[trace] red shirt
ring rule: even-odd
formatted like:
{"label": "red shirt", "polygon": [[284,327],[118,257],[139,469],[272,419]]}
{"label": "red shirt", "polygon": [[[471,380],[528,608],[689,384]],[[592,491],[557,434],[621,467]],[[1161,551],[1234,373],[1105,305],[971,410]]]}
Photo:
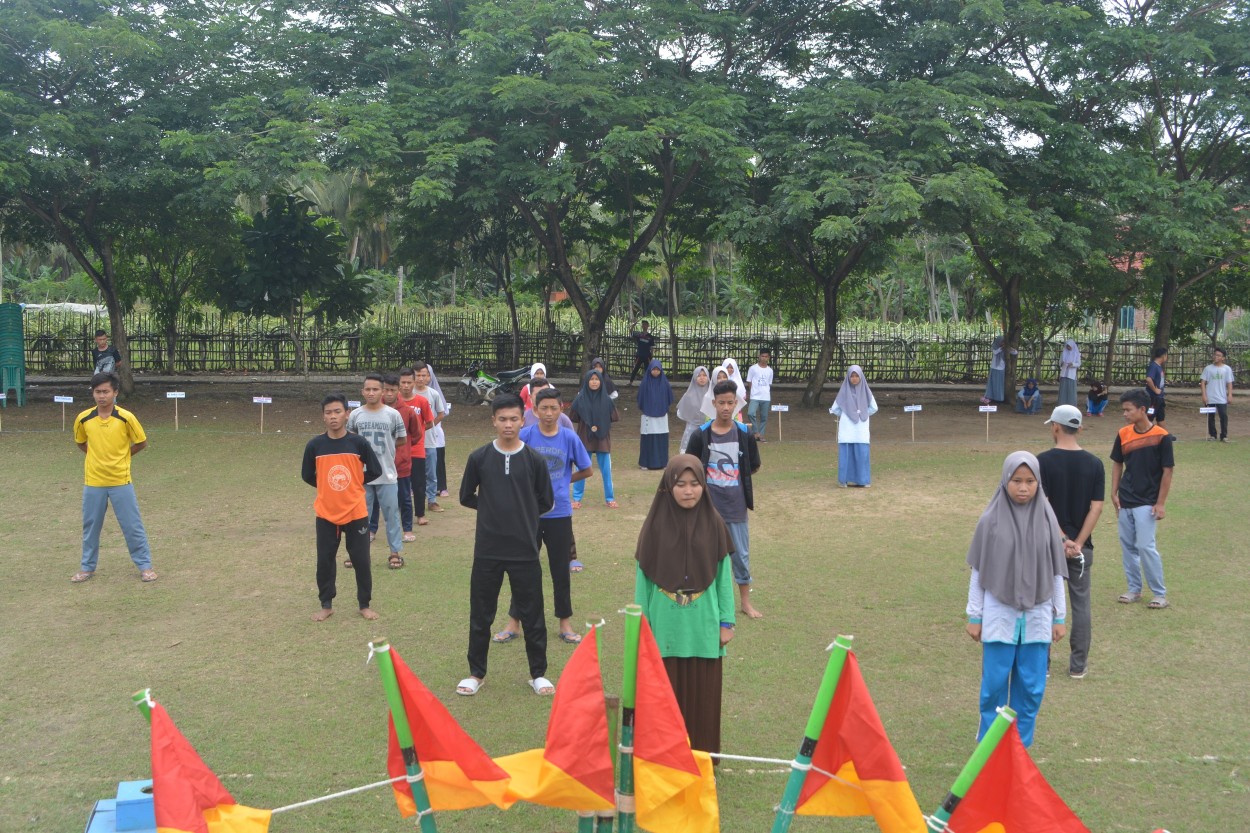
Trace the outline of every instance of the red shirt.
{"label": "red shirt", "polygon": [[[422,459],[426,458],[425,445],[425,429],[432,425],[436,417],[428,400],[419,394],[414,393],[413,397],[405,400],[402,395],[397,397],[397,402],[407,406],[415,412],[421,424],[421,430],[415,432],[409,429],[409,436],[412,458]],[[409,461],[409,474],[411,465]]]}

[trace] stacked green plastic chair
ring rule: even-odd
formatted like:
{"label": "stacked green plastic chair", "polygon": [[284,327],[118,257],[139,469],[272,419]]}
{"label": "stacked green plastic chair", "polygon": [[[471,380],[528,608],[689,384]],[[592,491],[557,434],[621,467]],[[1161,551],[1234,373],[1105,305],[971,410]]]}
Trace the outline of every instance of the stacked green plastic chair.
{"label": "stacked green plastic chair", "polygon": [[[0,304],[0,392],[9,393],[16,390],[16,400],[21,407],[25,405],[25,352],[22,311],[20,305],[12,303]],[[7,408],[7,399],[0,401]]]}

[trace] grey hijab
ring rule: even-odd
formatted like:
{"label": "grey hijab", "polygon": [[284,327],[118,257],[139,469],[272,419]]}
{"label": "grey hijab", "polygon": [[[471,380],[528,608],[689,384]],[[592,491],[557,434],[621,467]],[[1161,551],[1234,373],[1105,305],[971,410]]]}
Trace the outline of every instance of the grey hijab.
{"label": "grey hijab", "polygon": [[[855,424],[869,420],[872,398],[871,392],[862,369],[859,365],[851,365],[846,372],[843,382],[835,399],[835,403],[847,417]],[[858,375],[860,379],[859,384],[853,384],[850,378],[853,373]]]}
{"label": "grey hijab", "polygon": [[[711,379],[708,369],[704,366],[697,366],[693,374],[690,385],[679,401],[677,408],[677,417],[688,423],[701,423],[705,420],[701,410],[703,398],[711,386]],[[708,382],[701,386],[696,381],[701,372],[708,378]]]}
{"label": "grey hijab", "polygon": [[[979,572],[981,586],[1001,602],[1019,609],[1029,609],[1053,597],[1054,576],[1067,576],[1066,563],[1057,519],[1041,487],[1039,465],[1035,456],[1027,451],[1017,451],[1008,455],[1003,464],[1000,484],[978,522],[967,556],[967,564]],[[1007,486],[1013,474],[1022,465],[1027,465],[1038,480],[1038,490],[1032,501],[1025,505],[1017,505],[1008,494]]]}

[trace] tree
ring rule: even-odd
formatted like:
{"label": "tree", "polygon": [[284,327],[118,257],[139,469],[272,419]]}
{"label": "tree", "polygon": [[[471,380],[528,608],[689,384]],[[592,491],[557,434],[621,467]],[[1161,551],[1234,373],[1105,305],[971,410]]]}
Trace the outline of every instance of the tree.
{"label": "tree", "polygon": [[213,287],[218,305],[225,310],[282,317],[286,321],[300,371],[307,377],[309,370],[302,332],[305,319],[315,317],[325,324],[359,319],[376,299],[371,281],[341,260],[346,244],[333,218],[315,215],[308,202],[298,197],[276,195],[269,198],[267,208],[253,215],[241,234],[239,251],[234,261],[221,264]]}

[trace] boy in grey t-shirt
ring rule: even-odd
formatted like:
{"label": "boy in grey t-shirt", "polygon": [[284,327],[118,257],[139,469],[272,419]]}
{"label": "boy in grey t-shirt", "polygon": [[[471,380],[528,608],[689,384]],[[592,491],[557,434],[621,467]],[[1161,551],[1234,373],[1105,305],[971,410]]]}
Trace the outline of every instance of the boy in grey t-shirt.
{"label": "boy in grey t-shirt", "polygon": [[1216,414],[1208,413],[1208,424],[1209,440],[1213,441],[1217,439],[1216,428],[1216,416],[1218,415],[1220,424],[1219,441],[1227,443],[1227,407],[1232,395],[1234,379],[1233,371],[1226,363],[1226,352],[1220,348],[1215,348],[1213,352],[1213,362],[1205,367],[1200,378],[1200,384],[1204,406],[1215,407]]}
{"label": "boy in grey t-shirt", "polygon": [[379,374],[368,374],[362,388],[363,407],[353,410],[348,418],[347,430],[360,436],[370,443],[382,467],[382,476],[365,485],[368,512],[372,514],[375,501],[379,503],[385,522],[390,554],[388,562],[389,569],[398,569],[404,566],[404,560],[400,552],[403,546],[398,497],[398,478],[395,460],[398,441],[407,441],[407,434],[403,419],[397,411],[382,403],[383,381]]}

